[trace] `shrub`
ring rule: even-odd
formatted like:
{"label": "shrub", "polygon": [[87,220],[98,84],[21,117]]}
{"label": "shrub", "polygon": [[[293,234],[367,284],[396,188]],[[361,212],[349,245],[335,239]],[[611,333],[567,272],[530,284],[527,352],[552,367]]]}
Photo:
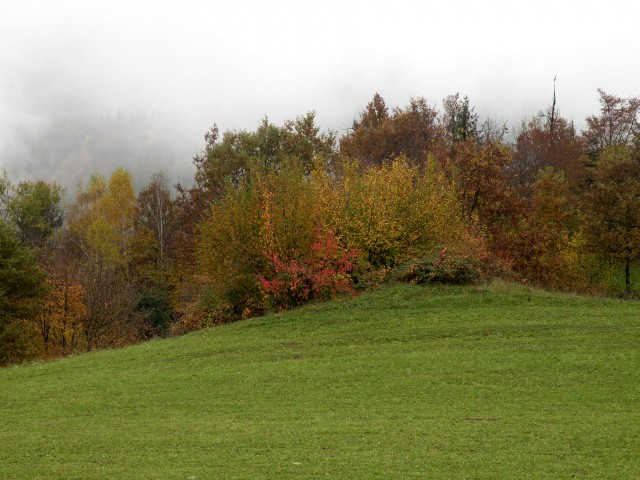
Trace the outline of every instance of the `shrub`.
{"label": "shrub", "polygon": [[0,366],[4,366],[24,361],[35,356],[36,352],[35,343],[35,339],[25,322],[6,323],[0,322]]}
{"label": "shrub", "polygon": [[565,266],[563,273],[565,280],[565,289],[594,295],[613,295],[620,294],[623,287],[616,285],[616,278],[619,274],[618,268],[607,259],[605,255],[594,252],[589,249],[585,237],[580,231],[572,236],[567,249],[562,252]]}
{"label": "shrub", "polygon": [[443,248],[436,256],[427,257],[410,263],[402,270],[402,277],[407,281],[418,284],[432,283],[445,284],[465,284],[478,283],[482,276],[482,270],[478,261],[472,257],[448,254],[447,248]]}
{"label": "shrub", "polygon": [[197,256],[201,273],[206,280],[202,308],[216,317],[227,315],[230,320],[260,314],[265,303],[281,309],[316,298],[320,298],[325,290],[330,292],[346,282],[343,263],[352,258],[350,254],[343,259],[343,251],[338,245],[335,235],[325,238],[327,230],[326,208],[330,208],[332,202],[322,200],[330,191],[330,179],[319,172],[309,175],[293,160],[281,162],[276,168],[255,166],[247,177],[237,185],[229,185],[224,196],[213,205],[209,213],[199,227]]}
{"label": "shrub", "polygon": [[504,278],[513,279],[512,262],[509,258],[501,253],[494,254],[489,251],[483,236],[473,235],[467,231],[462,231],[460,236],[455,242],[433,254],[406,263],[400,267],[396,268],[393,276],[397,279],[419,284],[429,283],[450,284],[474,284],[486,279],[495,278]]}
{"label": "shrub", "polygon": [[268,262],[269,273],[264,275],[255,275],[262,289],[266,303],[270,306],[279,310],[290,308],[313,300],[330,298],[341,293],[356,293],[352,287],[352,280],[349,274],[353,270],[358,253],[355,249],[347,251],[341,248],[333,231],[321,236],[312,244],[311,251],[297,259],[282,260],[277,253],[262,252]]}

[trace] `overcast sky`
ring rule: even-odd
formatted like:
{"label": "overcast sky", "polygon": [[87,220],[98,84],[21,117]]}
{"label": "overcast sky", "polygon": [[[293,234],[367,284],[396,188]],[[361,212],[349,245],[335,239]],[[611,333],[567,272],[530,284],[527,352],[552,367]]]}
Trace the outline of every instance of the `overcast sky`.
{"label": "overcast sky", "polygon": [[[345,129],[377,90],[390,106],[405,105],[410,97],[423,96],[432,104],[439,104],[446,95],[457,92],[468,95],[481,116],[489,115],[517,124],[524,115],[530,116],[549,105],[556,75],[559,112],[582,126],[585,116],[598,111],[597,88],[625,97],[640,95],[640,44],[638,37],[640,1],[564,1],[560,0],[510,1],[370,1],[329,0],[317,1],[178,1],[0,0],[0,168],[18,169],[4,152],[13,141],[16,129],[63,116],[149,111],[172,115],[194,154],[203,145],[202,134],[215,121],[221,129],[255,128],[264,114],[277,123],[315,109],[322,128]],[[190,156],[175,161],[190,165]]]}

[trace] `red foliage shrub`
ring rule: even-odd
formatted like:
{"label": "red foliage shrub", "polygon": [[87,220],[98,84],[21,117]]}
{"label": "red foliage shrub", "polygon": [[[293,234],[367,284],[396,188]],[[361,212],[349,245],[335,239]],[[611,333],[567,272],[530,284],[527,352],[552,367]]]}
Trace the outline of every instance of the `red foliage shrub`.
{"label": "red foliage shrub", "polygon": [[330,298],[341,293],[348,293],[355,294],[350,273],[353,269],[359,252],[354,249],[346,251],[340,246],[334,233],[330,232],[320,237],[312,244],[310,252],[305,256],[288,260],[281,259],[276,253],[262,252],[267,260],[270,273],[266,275],[255,275],[259,282],[267,303],[278,310],[282,310],[303,304],[313,300]]}

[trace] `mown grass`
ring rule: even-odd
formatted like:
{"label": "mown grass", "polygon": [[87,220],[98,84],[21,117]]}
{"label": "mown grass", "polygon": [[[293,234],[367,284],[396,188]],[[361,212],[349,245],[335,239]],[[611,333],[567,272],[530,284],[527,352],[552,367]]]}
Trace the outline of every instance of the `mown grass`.
{"label": "mown grass", "polygon": [[92,353],[49,363],[0,370],[0,479],[249,479],[598,478],[640,478],[640,303],[552,294],[501,284],[486,287],[446,287],[424,288],[404,285],[204,331],[171,340],[155,341],[122,350]]}

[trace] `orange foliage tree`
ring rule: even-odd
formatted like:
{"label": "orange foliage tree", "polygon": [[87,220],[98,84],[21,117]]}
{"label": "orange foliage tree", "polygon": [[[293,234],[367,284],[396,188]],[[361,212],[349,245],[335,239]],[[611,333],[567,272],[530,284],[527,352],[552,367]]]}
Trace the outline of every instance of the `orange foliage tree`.
{"label": "orange foliage tree", "polygon": [[84,302],[85,289],[80,285],[63,276],[49,274],[46,283],[48,291],[44,301],[43,309],[39,316],[35,319],[42,339],[45,356],[58,355],[65,355],[80,349],[83,344],[82,335],[84,331],[84,323],[87,312]]}
{"label": "orange foliage tree", "polygon": [[531,188],[532,192],[530,208],[523,211],[516,228],[511,232],[510,243],[510,251],[514,260],[514,268],[528,281],[556,288],[562,288],[570,285],[572,272],[568,260],[572,248],[570,223],[574,215],[572,194],[564,172],[556,172],[550,167],[541,170]]}
{"label": "orange foliage tree", "polygon": [[438,112],[421,97],[412,99],[405,108],[395,108],[390,114],[382,97],[377,93],[361,114],[359,119],[354,120],[351,130],[340,140],[340,154],[344,157],[358,160],[362,166],[379,166],[395,157],[403,156],[412,164],[423,165],[429,152],[440,157],[446,147],[444,130],[438,121]]}
{"label": "orange foliage tree", "polygon": [[631,147],[633,143],[637,141],[637,137],[640,132],[640,98],[636,97],[625,99],[607,93],[598,88],[600,99],[600,114],[587,117],[587,129],[583,134],[590,156],[594,159],[604,152],[608,147]]}

